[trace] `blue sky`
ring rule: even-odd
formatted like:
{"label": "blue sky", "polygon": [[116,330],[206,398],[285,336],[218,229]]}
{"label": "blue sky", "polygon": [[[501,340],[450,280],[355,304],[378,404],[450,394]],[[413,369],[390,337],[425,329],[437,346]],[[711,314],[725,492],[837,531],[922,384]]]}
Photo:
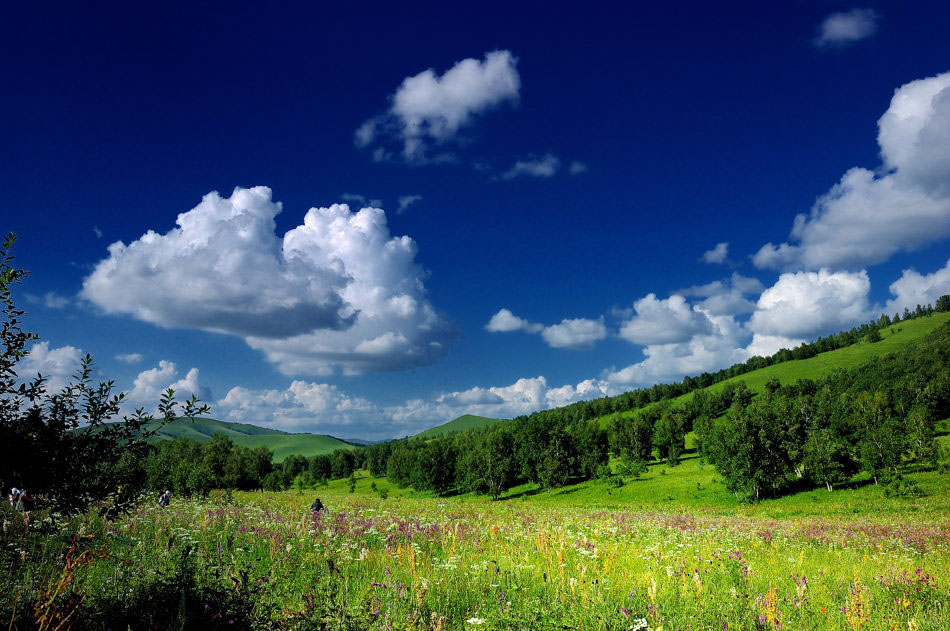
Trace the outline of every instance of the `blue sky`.
{"label": "blue sky", "polygon": [[135,405],[152,406],[163,387],[199,393],[222,419],[349,437],[378,438],[405,435],[465,413],[505,417],[714,370],[950,293],[950,7],[941,2],[799,2],[590,8],[572,14],[489,4],[438,9],[423,5],[265,8],[240,2],[141,8],[123,5],[12,7],[2,40],[4,97],[1,103],[3,230],[18,233],[17,262],[32,274],[17,296],[43,340],[21,367],[61,383],[86,351]]}

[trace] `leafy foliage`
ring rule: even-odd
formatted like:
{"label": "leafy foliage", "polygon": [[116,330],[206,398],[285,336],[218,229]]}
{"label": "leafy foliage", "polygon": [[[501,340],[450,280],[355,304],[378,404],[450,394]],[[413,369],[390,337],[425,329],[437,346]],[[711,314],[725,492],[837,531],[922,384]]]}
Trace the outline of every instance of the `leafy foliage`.
{"label": "leafy foliage", "polygon": [[[142,488],[143,473],[138,463],[148,449],[144,439],[149,434],[142,428],[157,418],[140,408],[119,423],[109,422],[119,415],[124,394],[113,394],[113,381],[93,383],[93,359],[87,354],[72,381],[59,392],[48,392],[46,380],[41,374],[25,382],[16,372],[19,361],[29,353],[25,346],[39,336],[22,328],[23,311],[14,306],[12,287],[21,283],[27,273],[13,265],[14,235],[8,235],[0,252],[0,301],[3,321],[0,330],[0,478],[3,484],[25,488],[36,499],[45,502],[52,510],[62,513],[81,512],[92,503],[111,497],[113,510],[125,506]],[[192,416],[209,410],[194,397],[180,405],[174,398],[174,390],[168,389],[158,403],[158,418],[164,423],[181,414]]]}

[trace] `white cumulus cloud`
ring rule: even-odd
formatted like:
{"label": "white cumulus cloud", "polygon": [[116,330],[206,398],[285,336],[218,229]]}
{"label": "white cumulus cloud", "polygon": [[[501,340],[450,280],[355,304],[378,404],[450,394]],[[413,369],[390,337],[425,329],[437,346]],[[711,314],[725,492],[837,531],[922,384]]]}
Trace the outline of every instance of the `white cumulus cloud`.
{"label": "white cumulus cloud", "polygon": [[695,334],[712,332],[712,324],[707,314],[697,308],[690,306],[683,296],[675,294],[666,299],[657,299],[655,294],[651,293],[633,304],[635,315],[621,323],[619,335],[628,342],[647,345],[678,343],[688,340]]}
{"label": "white cumulus cloud", "polygon": [[[748,332],[730,316],[715,316],[707,312],[700,312],[707,322],[698,332],[688,333],[689,327],[679,329],[679,341],[663,343],[651,343],[643,348],[644,360],[623,368],[605,371],[603,378],[609,385],[610,394],[616,394],[637,387],[649,386],[658,383],[677,381],[688,375],[695,375],[719,369],[747,359],[747,353],[742,347]],[[644,331],[654,331],[644,327]],[[676,313],[684,314],[685,310]]]}
{"label": "white cumulus cloud", "polygon": [[485,329],[490,332],[506,332],[523,331],[533,333],[537,333],[542,331],[544,326],[540,324],[535,324],[528,321],[515,315],[509,309],[503,308],[496,312],[485,326]]}
{"label": "white cumulus cloud", "polygon": [[890,293],[895,297],[888,301],[885,308],[885,313],[903,312],[904,308],[915,309],[918,304],[923,305],[934,304],[938,298],[944,295],[950,295],[950,259],[944,267],[930,274],[921,274],[912,269],[904,270],[901,276],[889,286]]}
{"label": "white cumulus cloud", "polygon": [[765,244],[752,258],[757,267],[778,269],[859,268],[884,261],[898,251],[907,251],[950,237],[950,72],[936,76],[907,83],[896,91],[888,109],[878,122],[883,165],[877,172],[857,167],[850,169],[830,191],[818,199],[808,215],[799,214],[793,224],[790,237],[797,243]]}
{"label": "white cumulus cloud", "polygon": [[455,139],[460,130],[469,125],[477,115],[507,102],[517,102],[520,94],[520,77],[516,68],[517,60],[507,49],[487,53],[483,60],[468,58],[461,60],[440,76],[431,68],[405,79],[391,97],[392,105],[388,111],[365,122],[356,130],[354,138],[356,145],[360,148],[378,144],[375,159],[384,159],[390,155],[386,148],[392,143],[399,143],[401,158],[407,162],[419,163],[434,159],[429,155],[432,145],[443,145]]}
{"label": "white cumulus cloud", "polygon": [[177,365],[173,362],[161,359],[157,367],[143,371],[135,378],[132,389],[125,394],[129,403],[151,409],[155,407],[159,401],[163,392],[169,388],[174,389],[176,401],[184,401],[195,395],[207,404],[211,399],[211,392],[200,384],[200,377],[198,368],[191,368],[183,377],[179,377]]}
{"label": "white cumulus cloud", "polygon": [[743,276],[737,273],[733,273],[731,278],[702,285],[695,286],[675,292],[687,296],[694,296],[704,298],[697,304],[698,308],[713,315],[735,315],[752,312],[755,308],[755,304],[747,296],[760,294],[764,288],[761,282],[755,278]]}
{"label": "white cumulus cloud", "polygon": [[799,346],[807,340],[795,339],[777,335],[770,335],[755,333],[750,344],[746,347],[746,351],[749,357],[757,356],[764,357],[770,356],[783,349],[793,349]]}
{"label": "white cumulus cloud", "polygon": [[350,396],[333,385],[294,380],[285,390],[272,389],[256,390],[240,387],[234,387],[214,405],[221,417],[229,421],[265,425],[289,431],[304,431],[320,433],[338,433],[345,430],[372,437],[388,437],[395,434],[386,433],[391,429],[380,408],[364,398]]}
{"label": "white cumulus cloud", "polygon": [[602,320],[595,320],[580,318],[574,319],[564,319],[561,323],[545,327],[541,332],[541,336],[548,345],[555,348],[564,348],[581,349],[593,347],[596,342],[607,337],[607,330]]}
{"label": "white cumulus cloud", "polygon": [[577,384],[551,387],[544,376],[519,379],[508,386],[474,387],[468,390],[440,394],[428,400],[422,399],[411,400],[402,405],[386,408],[386,412],[397,423],[407,427],[423,428],[467,414],[499,418],[508,418],[568,404],[573,402],[600,397],[606,395],[608,383],[594,379],[588,379]]}
{"label": "white cumulus cloud", "polygon": [[815,38],[815,45],[820,47],[843,46],[872,36],[877,30],[878,15],[874,10],[857,8],[846,12],[836,12],[826,17],[818,28],[818,33]]}
{"label": "white cumulus cloud", "polygon": [[109,257],[100,262],[84,282],[81,295],[108,313],[128,314],[141,320],[166,327],[201,329],[240,336],[287,375],[328,374],[339,368],[349,374],[404,369],[440,360],[457,336],[456,327],[435,310],[428,301],[423,283],[425,272],[415,263],[416,245],[410,237],[391,237],[383,210],[368,207],[353,213],[345,203],[308,210],[303,223],[279,238],[275,233],[275,218],[282,206],[272,201],[270,188],[257,187],[250,189],[236,188],[229,199],[210,192],[196,208],[178,216],[177,227],[163,235],[151,230],[128,245],[118,241],[109,246]]}
{"label": "white cumulus cloud", "polygon": [[870,282],[866,272],[833,272],[823,269],[816,272],[783,273],[776,283],[761,294],[748,324],[749,331],[764,335],[779,336],[795,340],[804,339],[849,328],[874,316],[867,300]]}
{"label": "white cumulus cloud", "polygon": [[520,331],[536,334],[540,334],[545,343],[554,348],[586,349],[590,348],[598,341],[607,337],[607,330],[602,319],[594,320],[582,318],[570,319],[564,319],[558,324],[548,326],[538,323],[534,323],[514,315],[509,309],[503,308],[492,316],[489,322],[485,325],[485,329],[490,332],[511,332]]}
{"label": "white cumulus cloud", "polygon": [[28,351],[27,355],[19,360],[15,366],[15,370],[19,378],[25,382],[39,374],[46,378],[46,388],[48,393],[57,393],[67,384],[80,368],[83,354],[81,350],[70,345],[51,348],[48,341],[41,341],[33,344]]}

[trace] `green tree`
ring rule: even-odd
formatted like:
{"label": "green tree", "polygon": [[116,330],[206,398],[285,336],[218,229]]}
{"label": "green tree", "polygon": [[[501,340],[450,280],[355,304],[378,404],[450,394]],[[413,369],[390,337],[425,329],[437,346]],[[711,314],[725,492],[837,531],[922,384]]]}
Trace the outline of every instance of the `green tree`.
{"label": "green tree", "polygon": [[541,486],[547,489],[563,486],[569,482],[577,457],[577,451],[572,436],[558,427],[550,434],[548,444],[542,454],[539,474]]}
{"label": "green tree", "polygon": [[503,492],[513,484],[517,469],[517,463],[513,447],[513,436],[511,432],[503,430],[495,430],[487,433],[480,438],[470,451],[463,456],[466,474],[465,485],[468,490],[489,494],[493,500],[497,500]]}
{"label": "green tree", "polygon": [[596,477],[599,468],[609,463],[609,445],[607,432],[601,429],[599,422],[594,419],[574,426],[571,432],[574,440],[576,452],[576,472],[585,479],[592,479]]}
{"label": "green tree", "polygon": [[202,445],[203,456],[202,461],[215,477],[217,488],[227,488],[233,486],[228,476],[228,462],[235,446],[232,440],[225,434],[221,432],[215,432],[209,440]]}
{"label": "green tree", "polygon": [[866,392],[859,393],[855,400],[855,419],[859,429],[859,451],[862,468],[872,476],[876,485],[882,478],[887,482],[899,474],[899,469],[907,444],[907,436],[905,427],[894,414],[888,394],[884,391],[877,391],[872,393]]}
{"label": "green tree", "polygon": [[788,454],[782,447],[782,424],[767,398],[758,398],[745,407],[734,405],[724,419],[715,425],[710,446],[710,460],[723,477],[726,487],[740,499],[760,500],[766,491],[774,493],[784,485],[794,468]]}
{"label": "green tree", "polygon": [[936,467],[939,453],[939,448],[936,438],[936,424],[935,419],[928,408],[922,405],[917,405],[912,408],[908,414],[905,423],[905,432],[907,439],[907,447],[913,459],[921,463]]}
{"label": "green tree", "polygon": [[22,318],[25,312],[17,308],[12,298],[12,288],[22,282],[27,273],[13,265],[15,236],[10,234],[0,248],[0,310],[3,314],[0,329],[0,480],[25,486],[35,497],[46,496],[52,510],[62,513],[82,512],[92,503],[111,498],[111,509],[122,509],[137,496],[145,472],[133,463],[144,461],[149,451],[145,440],[163,425],[181,415],[190,416],[206,413],[209,409],[193,398],[181,404],[175,401],[173,389],[166,390],[159,402],[157,419],[140,408],[116,422],[125,395],[112,395],[113,381],[96,383],[92,382],[93,364],[91,356],[86,355],[71,382],[58,392],[48,392],[45,378],[39,375],[33,378],[18,375],[18,362],[28,355],[27,343],[40,339],[36,334],[23,329]]}
{"label": "green tree", "polygon": [[685,436],[687,432],[685,417],[679,410],[667,409],[660,417],[655,424],[652,439],[653,444],[661,458],[665,458],[670,466],[677,466],[680,462],[680,457],[685,449]]}
{"label": "green tree", "polygon": [[828,429],[824,428],[815,431],[810,434],[805,444],[803,466],[805,472],[809,479],[818,484],[823,484],[830,493],[833,489],[833,485],[845,480],[850,476],[848,450],[841,440]]}

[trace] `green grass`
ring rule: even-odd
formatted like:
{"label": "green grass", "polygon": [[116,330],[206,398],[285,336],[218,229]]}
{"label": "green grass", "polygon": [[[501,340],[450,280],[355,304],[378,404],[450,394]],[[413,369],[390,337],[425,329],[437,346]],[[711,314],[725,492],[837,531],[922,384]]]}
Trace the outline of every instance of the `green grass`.
{"label": "green grass", "polygon": [[499,419],[483,417],[472,415],[464,415],[453,420],[443,424],[421,432],[415,436],[417,438],[430,439],[456,432],[462,432],[495,424],[503,421],[503,419]]}
{"label": "green grass", "polygon": [[[933,471],[911,471],[905,477],[917,485],[918,497],[885,498],[882,487],[876,486],[862,473],[830,493],[823,488],[803,491],[751,504],[742,504],[726,489],[713,465],[703,463],[695,453],[687,453],[678,466],[670,467],[664,462],[653,462],[640,478],[624,477],[622,486],[617,487],[609,481],[590,480],[547,491],[531,483],[512,488],[502,495],[500,502],[529,506],[584,506],[589,508],[646,510],[664,512],[688,511],[727,516],[738,515],[774,518],[792,518],[812,516],[843,517],[885,515],[945,518],[950,514],[950,474]],[[377,496],[384,488],[390,498],[421,499],[436,499],[434,493],[396,487],[383,478],[375,478],[365,471],[357,472],[357,482],[354,493],[358,496]],[[335,480],[310,492],[315,495],[348,493],[348,480]],[[455,501],[480,503],[486,501],[485,496],[462,494],[448,499]]]}
{"label": "green grass", "polygon": [[[370,498],[360,492],[370,483],[364,476],[353,495],[334,486],[318,491],[329,511],[314,516],[307,510],[314,492],[217,494],[206,500],[175,500],[164,510],[150,502],[109,524],[93,513],[66,524],[53,538],[37,532],[5,543],[15,543],[17,563],[0,564],[0,608],[11,628],[32,628],[30,616],[61,620],[69,615],[77,628],[206,628],[443,631],[462,629],[505,631],[514,629],[616,631],[623,630],[727,629],[731,631],[944,631],[950,624],[947,515],[897,514],[878,511],[840,516],[781,516],[709,513],[695,510],[592,506],[572,495],[558,500],[492,501],[465,498]],[[71,544],[88,551],[61,570]],[[45,596],[57,583],[60,587],[52,599]]]}
{"label": "green grass", "polygon": [[784,384],[793,383],[799,379],[817,379],[841,368],[852,368],[865,362],[874,357],[883,356],[898,350],[907,344],[919,340],[943,324],[950,321],[950,311],[923,317],[898,323],[881,331],[882,338],[879,342],[871,343],[865,341],[843,348],[827,352],[805,360],[794,360],[777,364],[742,375],[711,386],[706,390],[713,392],[723,389],[728,383],[742,381],[753,391],[762,391],[767,381],[774,377]]}
{"label": "green grass", "polygon": [[272,450],[274,462],[280,462],[290,455],[300,455],[308,457],[328,453],[341,448],[354,448],[354,446],[330,436],[305,433],[295,434],[248,424],[225,422],[207,418],[198,418],[192,419],[180,418],[164,426],[149,441],[156,442],[178,438],[185,438],[201,442],[208,441],[214,433],[223,433],[236,444],[252,448],[264,446]]}

